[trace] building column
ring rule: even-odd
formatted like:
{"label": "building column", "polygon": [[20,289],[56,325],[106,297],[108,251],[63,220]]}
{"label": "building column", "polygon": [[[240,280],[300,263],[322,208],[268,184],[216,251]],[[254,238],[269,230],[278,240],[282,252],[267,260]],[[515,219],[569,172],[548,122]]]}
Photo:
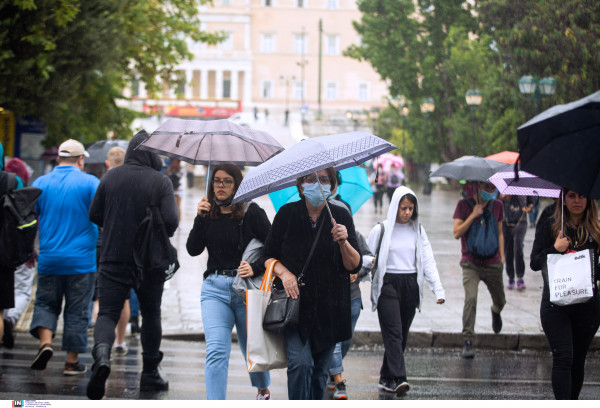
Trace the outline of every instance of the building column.
{"label": "building column", "polygon": [[206,100],[204,99],[208,99],[208,70],[204,69],[203,68],[200,72],[200,98]]}
{"label": "building column", "polygon": [[186,70],[185,71],[185,76],[184,95],[185,99],[189,100],[193,98],[193,70],[189,69],[188,69]]}
{"label": "building column", "polygon": [[248,69],[243,71],[244,76],[243,81],[243,96],[242,94],[243,107],[249,109],[252,102],[252,70]]}
{"label": "building column", "polygon": [[238,77],[239,79],[239,71],[235,71],[234,70],[230,71],[230,85],[231,89],[230,90],[231,99],[234,100],[238,100],[239,98],[239,94],[238,90],[239,84]]}
{"label": "building column", "polygon": [[217,100],[222,100],[223,98],[223,70],[219,68],[216,72],[216,76],[215,81],[216,82],[215,87],[215,96]]}

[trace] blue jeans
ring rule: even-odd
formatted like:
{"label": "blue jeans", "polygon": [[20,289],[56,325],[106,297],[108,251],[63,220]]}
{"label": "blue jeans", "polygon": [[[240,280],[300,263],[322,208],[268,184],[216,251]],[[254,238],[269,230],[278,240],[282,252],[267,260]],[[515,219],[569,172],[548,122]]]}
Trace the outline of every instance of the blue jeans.
{"label": "blue jeans", "polygon": [[[342,342],[338,342],[335,347],[332,358],[331,365],[329,371],[329,375],[332,376],[337,374],[341,374],[343,371],[342,359],[344,358],[348,351],[350,347],[352,342],[352,337]],[[360,314],[362,307],[362,300],[360,297],[351,301],[351,315],[352,333],[354,333],[355,326]]]}
{"label": "blue jeans", "polygon": [[[246,306],[238,294],[232,288],[234,278],[211,274],[203,281],[201,293],[201,305],[202,319],[205,333],[206,349],[205,380],[207,399],[212,400],[226,400],[228,368],[231,349],[231,337],[234,324],[236,328],[238,342],[243,355],[246,360]],[[262,390],[270,386],[270,372],[265,372],[249,373],[252,386]]]}
{"label": "blue jeans", "polygon": [[138,318],[140,313],[140,307],[138,298],[133,288],[130,291],[130,317],[133,318]]}
{"label": "blue jeans", "polygon": [[87,341],[87,333],[89,318],[87,307],[93,295],[93,287],[95,280],[95,273],[73,275],[50,275],[38,274],[36,297],[30,331],[34,337],[39,338],[36,330],[40,327],[48,329],[55,334],[64,296],[65,306],[63,314],[64,328],[62,347],[63,351],[69,351],[79,353],[88,352]]}
{"label": "blue jeans", "polygon": [[322,400],[324,396],[331,359],[335,345],[318,353],[313,353],[311,348],[310,339],[303,343],[297,328],[289,328],[284,331],[288,364],[287,372],[288,396],[289,400]]}

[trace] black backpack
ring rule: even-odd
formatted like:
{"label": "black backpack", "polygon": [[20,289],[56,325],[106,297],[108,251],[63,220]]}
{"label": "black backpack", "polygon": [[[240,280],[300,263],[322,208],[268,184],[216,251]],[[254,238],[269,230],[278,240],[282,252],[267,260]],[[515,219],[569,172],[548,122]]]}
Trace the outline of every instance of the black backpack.
{"label": "black backpack", "polygon": [[[482,215],[475,219],[468,232],[467,241],[467,246],[470,254],[476,258],[481,259],[488,259],[494,257],[498,251],[499,247],[499,239],[498,222],[489,209],[490,203],[484,210]],[[475,206],[473,199],[466,199],[472,210]],[[493,202],[490,204],[493,206]]]}
{"label": "black backpack", "polygon": [[34,254],[34,245],[37,232],[37,217],[35,204],[42,192],[38,187],[26,187],[17,190],[16,174],[0,171],[0,249],[0,267],[12,269],[26,262]]}
{"label": "black backpack", "polygon": [[158,195],[162,177],[156,177],[152,191],[151,202],[146,208],[146,215],[139,226],[135,234],[133,255],[137,270],[136,277],[136,288],[139,288],[144,281],[166,281],[171,278],[180,267],[177,257],[177,251],[171,243],[158,205]]}

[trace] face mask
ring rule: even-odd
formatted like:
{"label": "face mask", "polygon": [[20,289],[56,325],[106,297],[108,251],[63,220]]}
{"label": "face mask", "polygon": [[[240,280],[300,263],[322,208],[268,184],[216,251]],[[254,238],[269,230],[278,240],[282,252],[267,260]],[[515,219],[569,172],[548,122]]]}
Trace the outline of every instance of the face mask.
{"label": "face mask", "polygon": [[[303,194],[310,203],[313,207],[318,207],[325,202],[318,183],[313,183],[311,184],[305,183],[302,184],[303,190]],[[326,184],[321,184],[324,194],[326,198],[330,196],[330,185]]]}
{"label": "face mask", "polygon": [[496,190],[495,189],[493,193],[489,193],[486,191],[481,191],[481,198],[485,201],[487,201],[494,200],[497,196],[498,191]]}
{"label": "face mask", "polygon": [[224,206],[226,207],[231,205],[233,198],[233,194],[231,197],[230,195],[227,199],[223,200],[219,200],[215,197],[214,202],[220,207]]}

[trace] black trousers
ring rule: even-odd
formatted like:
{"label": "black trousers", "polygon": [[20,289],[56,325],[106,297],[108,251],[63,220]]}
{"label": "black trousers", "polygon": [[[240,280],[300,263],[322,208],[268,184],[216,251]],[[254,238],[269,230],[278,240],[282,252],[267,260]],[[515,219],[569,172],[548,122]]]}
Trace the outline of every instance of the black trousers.
{"label": "black trousers", "polygon": [[552,387],[556,399],[578,399],[583,384],[585,363],[588,349],[600,325],[600,298],[596,292],[593,299],[585,303],[565,306],[556,306],[548,300],[542,299],[540,310],[541,322],[552,351],[553,358],[552,373]]}
{"label": "black trousers", "polygon": [[377,311],[385,349],[383,361],[380,371],[380,379],[406,381],[407,378],[404,355],[404,351],[406,347],[408,334],[419,303],[419,290],[417,280],[417,274],[388,274],[384,274],[382,289],[378,300]]}
{"label": "black trousers", "polygon": [[[95,344],[104,343],[112,345],[115,339],[115,328],[119,320],[125,299],[127,299],[134,282],[134,269],[124,264],[120,271],[116,271],[112,266],[109,271],[101,265],[98,277],[98,289],[99,311],[95,326],[94,335]],[[158,357],[162,336],[161,313],[161,305],[164,282],[156,282],[146,281],[136,292],[139,302],[142,319],[141,334],[140,336],[144,357]]]}
{"label": "black trousers", "polygon": [[505,258],[506,272],[509,278],[509,281],[514,282],[515,278],[515,270],[517,278],[523,278],[525,272],[524,253],[524,239],[527,229],[527,223],[525,219],[515,226],[507,226],[504,222],[502,225],[505,247],[504,245]]}

